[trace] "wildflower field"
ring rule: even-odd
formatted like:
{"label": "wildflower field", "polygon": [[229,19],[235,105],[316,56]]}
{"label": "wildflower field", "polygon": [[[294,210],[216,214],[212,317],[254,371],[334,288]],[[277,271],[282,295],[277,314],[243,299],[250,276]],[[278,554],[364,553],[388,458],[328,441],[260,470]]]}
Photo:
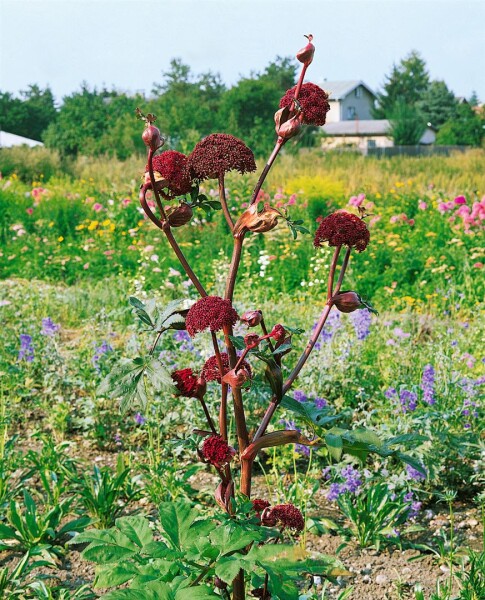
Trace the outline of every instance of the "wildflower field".
{"label": "wildflower field", "polygon": [[[213,502],[221,464],[238,463],[231,450],[238,442],[233,418],[227,422],[229,450],[209,449],[203,406],[217,415],[219,398],[209,375],[203,404],[198,396],[159,389],[120,413],[121,383],[116,394],[107,390],[106,377],[123,361],[151,353],[167,373],[200,372],[214,353],[210,334],[191,335],[185,328],[167,330],[155,344],[145,331],[171,300],[197,301],[197,291],[172,253],[162,231],[152,225],[137,201],[147,159],[79,161],[45,175],[38,166],[45,150],[31,150],[20,168],[9,167],[0,181],[0,313],[0,598],[83,598],[169,599],[228,598],[227,583],[242,569],[249,570],[256,597],[263,597],[269,584],[274,598],[312,600],[328,598],[447,599],[477,600],[485,597],[483,400],[485,380],[484,326],[485,258],[485,154],[480,150],[444,157],[374,159],[352,154],[323,154],[317,150],[283,156],[265,182],[257,200],[288,214],[295,231],[283,221],[264,235],[252,233],[246,238],[233,306],[238,315],[261,310],[270,330],[275,323],[291,333],[290,358],[301,354],[326,303],[332,247],[314,247],[313,236],[323,217],[342,208],[355,215],[365,206],[370,239],[366,252],[353,253],[343,288],[356,291],[378,314],[364,308],[347,314],[333,305],[313,351],[269,429],[295,433],[297,443],[265,448],[256,456],[251,504],[240,499],[231,516],[251,515],[248,523],[228,539],[216,535],[223,520]],[[201,182],[202,208],[195,209],[191,222],[174,230],[178,243],[211,297],[222,297],[233,244],[218,204],[217,180]],[[244,389],[248,427],[253,434],[267,407],[265,368],[248,354],[249,389]],[[259,530],[267,529],[265,541],[293,542],[302,552],[301,568],[282,577],[263,550]],[[251,173],[236,177],[230,172],[225,181],[228,209],[235,219],[246,209],[257,178]],[[362,431],[362,449],[346,455],[336,433],[349,429]],[[313,440],[317,426],[327,431],[326,446],[298,443],[297,435]],[[247,336],[249,317],[234,324],[234,340]],[[189,580],[193,572],[197,587],[170,588],[167,582]],[[13,164],[7,150],[1,150],[0,165]],[[253,543],[253,548],[237,562],[235,552]],[[185,552],[187,570],[172,565]],[[217,569],[210,545],[220,552]]]}

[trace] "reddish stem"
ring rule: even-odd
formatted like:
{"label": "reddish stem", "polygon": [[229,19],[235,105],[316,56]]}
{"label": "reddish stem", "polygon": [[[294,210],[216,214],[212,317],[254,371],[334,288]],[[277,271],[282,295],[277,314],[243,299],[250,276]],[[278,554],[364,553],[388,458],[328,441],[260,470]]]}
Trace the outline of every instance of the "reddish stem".
{"label": "reddish stem", "polygon": [[232,232],[234,228],[234,224],[228,208],[225,191],[224,179],[224,175],[222,174],[218,178],[219,188],[219,196],[223,212],[228,225],[231,232]]}
{"label": "reddish stem", "polygon": [[254,190],[251,198],[250,205],[253,205],[257,200],[258,195],[269,171],[280,150],[286,142],[282,137],[278,137],[277,141],[273,150],[259,178]]}
{"label": "reddish stem", "polygon": [[148,151],[148,164],[150,180],[153,191],[157,205],[159,209],[163,220],[165,221],[167,220],[167,216],[165,212],[164,208],[160,200],[159,194],[156,185],[153,168],[153,159],[154,151],[150,149]]}

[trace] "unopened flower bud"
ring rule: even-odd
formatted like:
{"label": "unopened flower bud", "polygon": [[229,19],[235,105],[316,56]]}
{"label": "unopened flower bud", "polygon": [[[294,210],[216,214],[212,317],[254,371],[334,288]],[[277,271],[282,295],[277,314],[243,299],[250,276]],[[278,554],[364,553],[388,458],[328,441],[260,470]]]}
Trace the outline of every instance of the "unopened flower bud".
{"label": "unopened flower bud", "polygon": [[288,107],[284,107],[277,111],[274,118],[275,122],[275,130],[278,136],[283,139],[286,140],[293,138],[300,132],[302,126],[303,114],[300,112],[292,116]]}
{"label": "unopened flower bud", "polygon": [[273,208],[267,203],[265,203],[263,209],[258,212],[258,204],[253,204],[243,213],[235,224],[233,232],[234,237],[240,237],[249,231],[257,233],[264,233],[271,230],[277,226],[278,218],[282,218],[282,214],[277,209]]}
{"label": "unopened flower bud", "polygon": [[178,206],[174,208],[170,208],[166,211],[168,219],[169,224],[173,227],[180,227],[188,223],[191,219],[193,215],[193,211],[190,205],[186,203],[183,203]]}
{"label": "unopened flower bud", "polygon": [[277,342],[283,341],[284,340],[286,335],[286,331],[282,325],[278,324],[273,327],[273,328],[269,335],[271,337]]}
{"label": "unopened flower bud", "polygon": [[222,382],[227,384],[233,389],[237,389],[242,387],[251,377],[251,372],[242,365],[237,371],[233,369],[226,373],[222,379]]}
{"label": "unopened flower bud", "polygon": [[247,348],[251,349],[257,347],[259,343],[260,339],[260,336],[256,334],[250,334],[252,333],[248,334],[244,337],[244,342]]}
{"label": "unopened flower bud", "polygon": [[350,313],[356,310],[365,308],[374,314],[378,314],[376,310],[367,302],[363,300],[356,292],[352,291],[343,291],[333,297],[333,303],[337,308],[341,312],[346,313]]}
{"label": "unopened flower bud", "polygon": [[313,39],[313,35],[309,34],[307,37],[309,43],[305,47],[298,51],[296,55],[297,60],[302,63],[306,66],[310,65],[313,59],[315,48],[313,44],[311,43]]}
{"label": "unopened flower bud", "polygon": [[251,310],[245,312],[240,318],[241,322],[245,323],[249,327],[255,327],[259,325],[262,321],[263,317],[261,310]]}
{"label": "unopened flower bud", "polygon": [[164,144],[165,140],[161,136],[160,132],[158,128],[152,125],[147,125],[142,135],[142,139],[147,147],[154,152]]}

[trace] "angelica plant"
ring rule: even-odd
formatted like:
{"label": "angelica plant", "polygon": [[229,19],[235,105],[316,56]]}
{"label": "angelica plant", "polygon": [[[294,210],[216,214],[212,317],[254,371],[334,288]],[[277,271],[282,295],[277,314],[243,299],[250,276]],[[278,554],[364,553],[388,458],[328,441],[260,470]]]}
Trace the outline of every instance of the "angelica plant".
{"label": "angelica plant", "polygon": [[[256,306],[239,315],[235,303],[236,284],[245,241],[248,236],[267,233],[285,222],[294,235],[309,233],[300,221],[292,221],[288,213],[261,200],[261,188],[283,146],[306,125],[324,125],[329,107],[327,92],[312,83],[304,83],[306,72],[312,62],[315,49],[309,34],[307,44],[296,56],[302,67],[297,85],[284,93],[275,116],[276,144],[259,177],[245,210],[235,219],[229,208],[225,188],[225,177],[228,172],[250,173],[257,169],[253,153],[240,139],[224,133],[214,133],[197,143],[190,155],[171,150],[160,151],[166,141],[154,124],[156,116],[138,111],[138,116],[145,121],[143,140],[147,147],[147,163],[139,197],[143,210],[152,223],[162,231],[199,296],[191,305],[184,299],[173,301],[161,311],[151,301],[145,304],[132,297],[131,302],[138,317],[154,336],[148,355],[124,361],[106,379],[100,390],[121,399],[124,411],[138,402],[143,409],[153,395],[172,394],[199,402],[207,428],[196,430],[198,442],[191,436],[189,440],[198,459],[213,468],[220,480],[214,494],[228,538],[238,530],[244,543],[221,547],[218,553],[190,550],[206,567],[185,572],[181,558],[174,573],[187,575],[183,588],[211,585],[216,595],[244,600],[249,590],[254,597],[290,599],[298,597],[298,588],[291,582],[295,574],[314,573],[329,576],[343,573],[335,561],[326,561],[325,569],[290,551],[287,545],[266,542],[282,539],[285,531],[297,535],[304,530],[304,518],[299,509],[291,504],[272,506],[269,500],[258,498],[250,501],[254,462],[263,449],[294,443],[324,449],[334,461],[339,461],[345,452],[363,461],[371,451],[387,456],[395,455],[421,469],[421,465],[395,448],[399,444],[410,442],[411,436],[383,441],[373,432],[362,429],[346,429],[340,416],[327,406],[311,409],[293,399],[289,394],[294,383],[313,350],[332,309],[347,313],[369,307],[354,290],[341,290],[352,253],[365,251],[370,240],[364,209],[357,215],[342,210],[320,218],[313,242],[316,249],[326,244],[334,249],[324,296],[326,301],[317,323],[302,353],[297,360],[291,361],[292,340],[300,331],[275,321]],[[208,210],[221,209],[229,232],[233,239],[233,251],[223,297],[208,294],[209,285],[196,275],[197,266],[189,264],[175,236],[176,229],[186,226],[199,209]],[[156,350],[165,331],[176,328],[186,330],[190,337],[209,336],[214,353],[199,370],[190,364],[171,372],[157,358]],[[259,424],[248,419],[247,403],[255,373],[262,365],[268,383],[265,411]],[[295,412],[313,433],[308,438],[299,430],[269,430],[280,407]],[[209,199],[200,192],[199,185],[206,180],[217,180],[219,200]],[[206,400],[216,384],[219,410],[213,415]],[[213,548],[219,544],[199,522],[200,538],[207,537]],[[239,322],[247,327],[246,335],[234,336],[234,326]],[[174,583],[172,589],[175,599],[185,597]],[[188,552],[183,540],[178,540],[175,550]],[[174,511],[182,513],[187,509],[180,506]],[[89,541],[89,534],[83,534],[82,540]]]}

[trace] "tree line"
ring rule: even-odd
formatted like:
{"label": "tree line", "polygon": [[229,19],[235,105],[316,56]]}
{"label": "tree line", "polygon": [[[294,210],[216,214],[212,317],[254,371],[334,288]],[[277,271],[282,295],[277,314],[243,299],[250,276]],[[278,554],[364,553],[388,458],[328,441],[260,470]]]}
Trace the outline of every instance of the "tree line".
{"label": "tree line", "polygon": [[[173,148],[188,152],[198,140],[215,131],[229,133],[241,138],[260,156],[269,153],[274,143],[273,115],[284,92],[295,84],[298,67],[294,59],[278,57],[261,72],[242,77],[234,86],[226,87],[219,74],[211,72],[196,74],[179,59],[173,59],[167,72],[162,73],[161,82],[155,84],[148,98],[141,94],[129,94],[113,89],[95,89],[84,83],[78,91],[64,97],[61,106],[57,108],[51,89],[32,85],[18,95],[0,91],[0,129],[40,141],[66,158],[81,155],[111,155],[123,159],[144,150],[140,137],[140,126],[134,117],[135,107],[157,114],[157,124]],[[391,119],[394,143],[417,144],[428,122],[438,131],[437,143],[480,146],[483,138],[484,115],[476,109],[478,102],[476,95],[464,102],[456,98],[444,81],[431,80],[424,61],[415,50],[391,69],[378,96],[374,117]],[[321,132],[315,128],[306,131],[298,146],[315,144]]]}

